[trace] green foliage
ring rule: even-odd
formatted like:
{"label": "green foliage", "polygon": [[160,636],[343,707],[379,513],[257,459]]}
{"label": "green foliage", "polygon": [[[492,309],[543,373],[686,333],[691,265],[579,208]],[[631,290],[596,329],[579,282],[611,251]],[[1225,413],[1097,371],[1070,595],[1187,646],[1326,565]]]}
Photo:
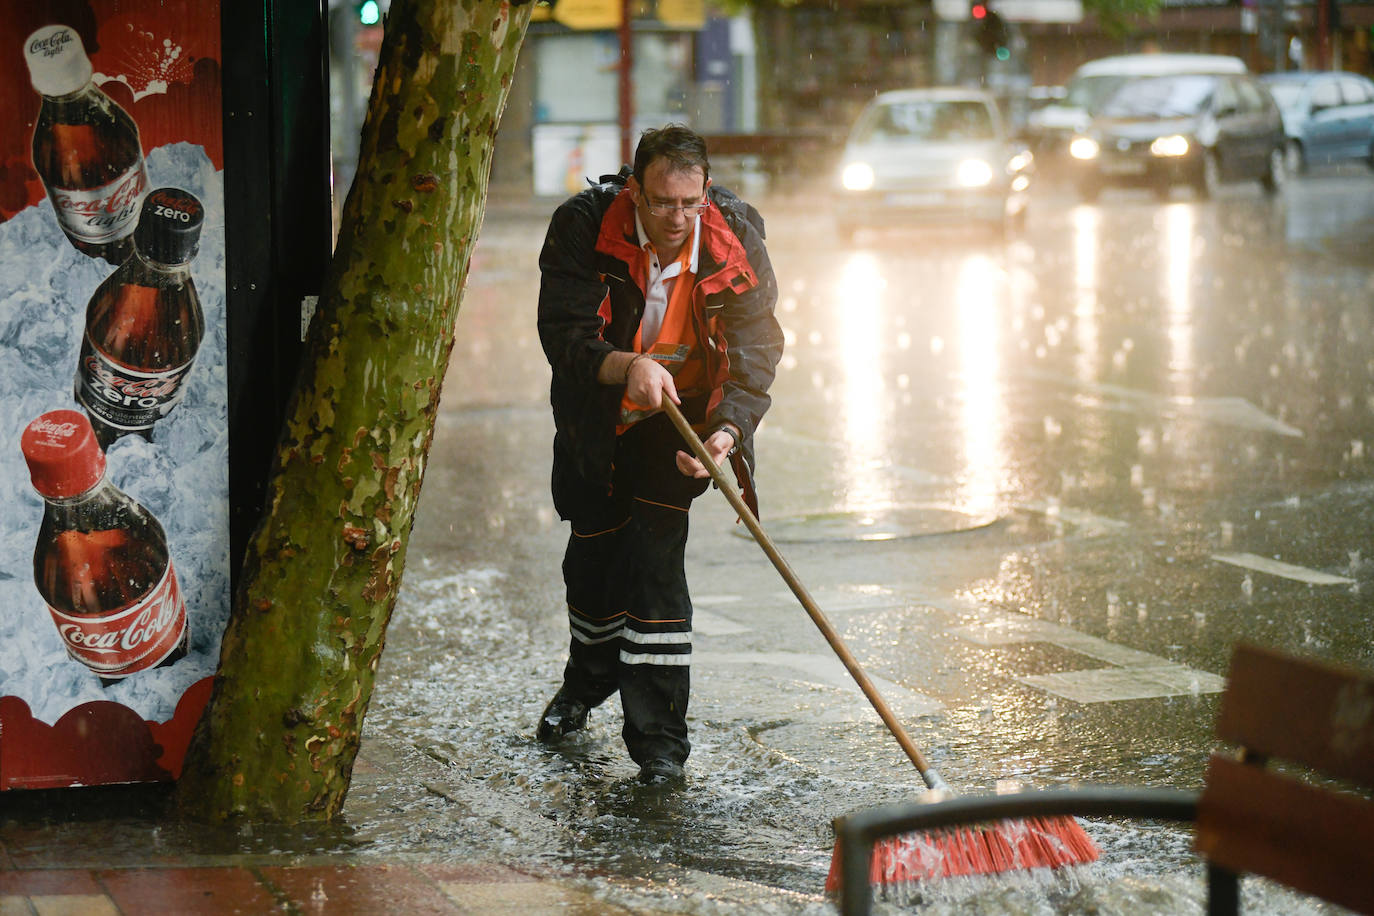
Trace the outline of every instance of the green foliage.
{"label": "green foliage", "polygon": [[1084,16],[1095,18],[1100,29],[1107,35],[1114,38],[1126,37],[1140,21],[1155,18],[1161,6],[1160,0],[1083,0]]}

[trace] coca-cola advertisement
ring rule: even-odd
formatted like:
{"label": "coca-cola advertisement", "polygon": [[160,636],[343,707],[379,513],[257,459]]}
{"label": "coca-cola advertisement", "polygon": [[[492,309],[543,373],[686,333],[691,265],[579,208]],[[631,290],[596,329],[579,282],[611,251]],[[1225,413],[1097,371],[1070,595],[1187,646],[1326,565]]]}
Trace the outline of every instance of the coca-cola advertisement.
{"label": "coca-cola advertisement", "polygon": [[228,414],[219,2],[209,0],[0,0],[0,104],[9,125],[0,135],[0,431],[0,750],[0,790],[175,779],[209,691],[230,603]]}

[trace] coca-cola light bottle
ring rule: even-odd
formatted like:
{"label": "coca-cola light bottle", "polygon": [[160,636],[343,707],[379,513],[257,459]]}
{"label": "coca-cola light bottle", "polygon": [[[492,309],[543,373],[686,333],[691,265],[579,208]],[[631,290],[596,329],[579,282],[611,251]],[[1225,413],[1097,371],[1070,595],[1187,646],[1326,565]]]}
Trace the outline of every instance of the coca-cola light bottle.
{"label": "coca-cola light bottle", "polygon": [[184,394],[184,383],[204,335],[203,312],[189,265],[196,253],[204,216],[201,202],[189,192],[175,188],[157,188],[145,196],[134,237],[134,251],[127,260],[97,287],[88,305],[74,385],[75,397],[88,413],[102,448],[125,434],[136,433],[150,440],[153,425],[178,405]]}
{"label": "coca-cola light bottle", "polygon": [[65,25],[48,25],[32,33],[25,42],[25,54],[33,86],[43,96],[32,140],[33,164],[44,185],[62,229],[74,246],[85,254],[119,264],[128,256],[140,201],[149,183],[137,127],[131,116],[92,82],[92,67],[77,31]]}
{"label": "coca-cola light bottle", "polygon": [[69,655],[98,675],[105,686],[142,671],[172,663],[185,655],[188,639],[186,609],[160,522],[144,507],[109,482],[105,474],[105,460],[86,415],[74,410],[55,410],[29,423],[21,437],[21,447],[30,471],[32,483],[46,504],[34,554],[34,579]]}

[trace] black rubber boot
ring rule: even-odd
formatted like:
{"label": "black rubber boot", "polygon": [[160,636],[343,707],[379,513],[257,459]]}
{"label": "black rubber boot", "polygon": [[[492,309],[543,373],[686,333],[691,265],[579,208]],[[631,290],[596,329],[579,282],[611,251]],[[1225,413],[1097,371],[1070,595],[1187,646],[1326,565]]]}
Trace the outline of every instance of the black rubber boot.
{"label": "black rubber boot", "polygon": [[586,704],[569,696],[561,687],[541,714],[535,735],[539,741],[546,744],[556,743],[565,736],[585,727],[590,709]]}
{"label": "black rubber boot", "polygon": [[639,781],[647,785],[661,785],[683,781],[685,777],[683,767],[674,761],[664,758],[654,758],[645,762],[641,767],[639,773]]}

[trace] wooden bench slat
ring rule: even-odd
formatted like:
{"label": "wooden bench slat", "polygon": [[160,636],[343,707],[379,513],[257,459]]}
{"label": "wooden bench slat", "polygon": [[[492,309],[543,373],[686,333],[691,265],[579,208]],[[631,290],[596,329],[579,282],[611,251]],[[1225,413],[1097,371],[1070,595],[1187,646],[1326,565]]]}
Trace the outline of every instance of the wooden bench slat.
{"label": "wooden bench slat", "polygon": [[1264,755],[1297,763],[1331,776],[1374,788],[1374,675],[1326,662],[1292,657],[1267,649],[1241,643],[1235,649],[1216,727],[1218,737]]}
{"label": "wooden bench slat", "polygon": [[1262,875],[1296,889],[1367,914],[1374,914],[1374,803],[1350,794],[1320,790],[1284,776],[1216,754],[1212,757],[1199,803],[1194,844],[1200,856],[1235,872]]}

